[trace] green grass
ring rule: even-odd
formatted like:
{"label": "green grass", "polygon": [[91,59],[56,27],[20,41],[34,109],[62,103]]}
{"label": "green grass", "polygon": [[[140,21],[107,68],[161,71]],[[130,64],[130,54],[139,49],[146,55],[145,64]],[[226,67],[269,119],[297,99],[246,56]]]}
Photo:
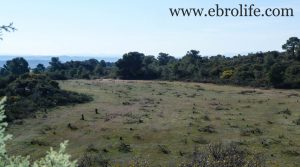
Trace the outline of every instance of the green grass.
{"label": "green grass", "polygon": [[[104,156],[109,158],[114,162],[122,164],[127,162],[135,157],[147,158],[151,165],[156,166],[160,164],[164,166],[180,163],[190,158],[195,147],[205,148],[207,143],[222,142],[237,142],[243,147],[249,149],[250,153],[264,153],[268,166],[300,166],[300,156],[296,154],[300,152],[300,126],[293,122],[300,117],[300,92],[296,90],[268,90],[208,84],[173,82],[149,81],[83,80],[60,81],[60,86],[64,89],[89,94],[94,97],[94,101],[84,104],[56,108],[46,113],[38,113],[36,118],[31,118],[24,120],[22,125],[10,125],[7,132],[14,135],[14,139],[7,146],[10,154],[30,155],[34,159],[43,156],[45,151],[51,146],[55,147],[64,140],[71,141],[67,151],[75,158],[79,158],[88,150],[103,152]],[[119,151],[120,143],[130,144],[131,152]],[[80,120],[83,113],[86,120]],[[97,107],[99,114],[94,113]],[[103,150],[109,151],[105,154]],[[72,128],[68,127],[69,122]],[[183,157],[180,153],[184,153]]]}

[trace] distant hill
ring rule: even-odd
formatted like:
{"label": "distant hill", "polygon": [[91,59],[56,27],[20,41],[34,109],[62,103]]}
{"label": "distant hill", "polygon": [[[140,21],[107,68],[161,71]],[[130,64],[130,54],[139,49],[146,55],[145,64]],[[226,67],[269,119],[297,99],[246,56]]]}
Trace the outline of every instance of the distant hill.
{"label": "distant hill", "polygon": [[3,67],[7,60],[10,60],[16,57],[23,57],[28,61],[29,65],[31,68],[35,68],[37,64],[42,64],[47,67],[48,65],[49,67],[49,62],[50,62],[52,57],[59,57],[60,61],[63,62],[72,61],[70,60],[77,61],[82,61],[86,60],[91,59],[103,60],[107,62],[116,62],[122,56],[113,55],[115,56],[36,56],[28,55],[24,56],[14,55],[0,55],[0,67]]}

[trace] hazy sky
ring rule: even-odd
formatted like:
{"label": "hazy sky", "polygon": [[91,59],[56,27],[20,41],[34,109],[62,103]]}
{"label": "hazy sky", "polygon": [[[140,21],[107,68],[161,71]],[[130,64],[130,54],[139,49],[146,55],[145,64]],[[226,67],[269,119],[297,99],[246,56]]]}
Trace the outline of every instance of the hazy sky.
{"label": "hazy sky", "polygon": [[[30,54],[39,55],[102,54],[120,55],[130,51],[138,51],[148,54],[156,55],[160,52],[167,52],[174,56],[181,56],[191,49],[195,49],[200,50],[202,55],[246,53],[251,52],[273,50],[280,50],[282,45],[289,37],[294,36],[300,37],[300,0],[292,0],[215,0],[8,0],[1,1],[0,10],[0,24],[6,24],[13,21],[18,30],[17,32],[4,35],[4,40],[0,42],[0,54],[17,54],[26,55]],[[275,7],[290,7],[294,8],[295,17],[249,18],[226,18],[194,17],[186,18],[170,17],[169,8],[188,7],[193,7],[197,8],[206,7],[213,7],[217,2],[223,7],[237,7],[238,3],[249,4],[253,3],[258,7],[262,8]]]}

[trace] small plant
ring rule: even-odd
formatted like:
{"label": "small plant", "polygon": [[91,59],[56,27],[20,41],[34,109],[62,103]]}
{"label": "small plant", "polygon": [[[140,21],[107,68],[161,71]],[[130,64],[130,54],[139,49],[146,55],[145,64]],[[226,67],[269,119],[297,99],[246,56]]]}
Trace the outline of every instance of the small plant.
{"label": "small plant", "polygon": [[186,155],[186,152],[183,151],[179,151],[179,155],[182,156]]}
{"label": "small plant", "polygon": [[141,136],[137,134],[133,136],[135,139],[139,140],[143,140],[142,136]]}
{"label": "small plant", "polygon": [[296,125],[300,125],[300,118],[298,118],[295,122]]}
{"label": "small plant", "polygon": [[78,130],[78,126],[77,128],[76,126],[71,124],[70,122],[67,127],[72,130]]}
{"label": "small plant", "polygon": [[205,139],[203,137],[199,137],[195,139],[193,139],[193,143],[194,142],[198,144],[208,144],[209,142]]}
{"label": "small plant", "polygon": [[291,111],[287,108],[287,109],[284,110],[277,113],[279,114],[292,115]]}
{"label": "small plant", "polygon": [[130,161],[128,165],[128,167],[150,167],[150,163],[145,159],[139,158],[135,158],[131,160]]}
{"label": "small plant", "polygon": [[49,146],[50,144],[48,142],[37,139],[32,139],[34,140],[31,140],[30,144],[32,145],[45,146]]}
{"label": "small plant", "polygon": [[91,144],[87,147],[86,151],[88,152],[92,152],[97,153],[100,151],[92,144]]}
{"label": "small plant", "polygon": [[245,90],[240,92],[239,93],[239,94],[243,94],[243,95],[247,94],[251,94],[258,93],[254,90]]}
{"label": "small plant", "polygon": [[171,152],[166,145],[158,145],[159,150],[163,153],[166,154],[170,154]]}
{"label": "small plant", "polygon": [[202,128],[199,129],[200,132],[212,133],[216,133],[215,127],[213,125],[209,125],[207,126],[206,126]]}
{"label": "small plant", "polygon": [[50,148],[50,151],[48,151],[46,156],[43,158],[35,162],[34,161],[33,167],[51,167],[49,166],[56,167],[74,167],[78,165],[76,165],[77,161],[70,161],[70,158],[71,156],[67,154],[65,154],[66,147],[67,145],[67,141],[63,143],[62,143],[58,152],[53,150],[54,149]]}
{"label": "small plant", "polygon": [[296,150],[290,149],[282,151],[282,153],[287,155],[290,156],[296,156],[294,157],[300,156],[300,152]]}
{"label": "small plant", "polygon": [[184,163],[179,166],[184,167],[263,167],[265,166],[265,162],[263,156],[259,154],[255,154],[254,156],[249,156],[247,155],[247,151],[240,148],[236,145],[235,144],[231,144],[225,145],[221,143],[217,143],[219,144],[210,144],[205,151],[201,151],[197,148],[195,148],[192,159],[192,161],[185,163]]}
{"label": "small plant", "polygon": [[263,146],[264,147],[268,148],[272,145],[274,144],[278,144],[282,142],[279,140],[268,138],[263,138],[261,142],[261,143]]}
{"label": "small plant", "polygon": [[208,115],[204,115],[206,116],[203,116],[203,120],[207,121],[211,121],[210,117]]}
{"label": "small plant", "polygon": [[132,152],[132,149],[130,145],[128,144],[126,144],[122,142],[119,146],[118,149],[120,152],[127,153]]}
{"label": "small plant", "polygon": [[131,105],[131,103],[129,102],[124,102],[121,104],[126,105]]}
{"label": "small plant", "polygon": [[101,154],[97,153],[86,153],[79,161],[78,167],[89,167],[93,166],[102,167],[106,167],[111,166],[110,164],[110,160],[106,158]]}
{"label": "small plant", "polygon": [[263,134],[263,131],[259,128],[244,128],[246,129],[242,129],[241,132],[241,136],[245,136],[258,135],[258,136]]}

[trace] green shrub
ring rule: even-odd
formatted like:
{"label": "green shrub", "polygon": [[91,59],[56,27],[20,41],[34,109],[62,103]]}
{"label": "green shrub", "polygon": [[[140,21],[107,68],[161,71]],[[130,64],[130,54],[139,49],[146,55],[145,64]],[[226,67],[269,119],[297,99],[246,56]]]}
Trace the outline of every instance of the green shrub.
{"label": "green shrub", "polygon": [[20,76],[15,80],[8,84],[2,91],[4,95],[8,97],[6,109],[7,121],[12,121],[16,119],[20,119],[25,118],[32,115],[37,111],[42,109],[71,104],[82,103],[87,102],[92,100],[92,98],[86,95],[80,94],[78,93],[61,90],[58,83],[50,79],[46,75],[36,74],[25,74]]}
{"label": "green shrub", "polygon": [[126,144],[122,142],[119,146],[118,149],[120,152],[127,153],[132,152],[132,149],[130,145],[128,144]]}
{"label": "green shrub", "polygon": [[253,156],[248,156],[246,151],[234,144],[230,144],[226,145],[221,143],[217,144],[210,144],[205,151],[200,151],[196,148],[193,154],[193,157],[191,161],[180,165],[182,167],[261,167],[265,166],[265,162],[262,155],[258,154],[256,154]]}

